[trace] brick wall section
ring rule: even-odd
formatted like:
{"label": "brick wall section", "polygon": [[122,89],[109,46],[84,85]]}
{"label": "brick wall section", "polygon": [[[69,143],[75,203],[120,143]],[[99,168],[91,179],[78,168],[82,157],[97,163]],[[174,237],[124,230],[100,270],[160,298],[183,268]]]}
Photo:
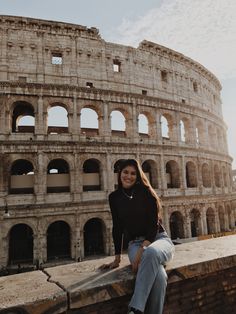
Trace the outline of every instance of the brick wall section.
{"label": "brick wall section", "polygon": [[[194,314],[204,313],[211,314],[231,314],[236,313],[235,306],[236,308],[236,267],[233,267],[227,270],[216,272],[202,276],[181,281],[176,283],[172,283],[168,285],[165,305],[164,314],[175,314],[179,313]],[[68,314],[78,313],[81,314],[102,314],[106,313],[119,314],[127,314],[127,307],[130,297],[130,296],[120,297],[109,301],[104,302],[85,307],[79,310],[69,311]]]}
{"label": "brick wall section", "polygon": [[219,313],[230,314],[235,313],[236,301],[236,267],[232,267],[227,270],[215,272],[204,276],[200,276],[170,284],[167,289],[166,301],[164,314],[175,313],[215,313],[213,314]]}

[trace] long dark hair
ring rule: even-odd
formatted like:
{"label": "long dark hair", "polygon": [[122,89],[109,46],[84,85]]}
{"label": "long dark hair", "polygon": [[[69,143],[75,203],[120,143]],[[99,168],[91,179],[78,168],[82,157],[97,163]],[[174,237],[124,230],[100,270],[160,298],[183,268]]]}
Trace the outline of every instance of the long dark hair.
{"label": "long dark hair", "polygon": [[160,217],[160,212],[162,207],[160,198],[158,197],[155,191],[151,185],[140,164],[136,159],[128,159],[126,160],[122,160],[119,165],[118,176],[118,189],[122,189],[121,174],[122,170],[128,166],[132,166],[135,168],[137,176],[136,184],[139,184],[143,186],[148,190],[149,190],[151,194],[156,200],[157,208],[157,214],[159,219]]}

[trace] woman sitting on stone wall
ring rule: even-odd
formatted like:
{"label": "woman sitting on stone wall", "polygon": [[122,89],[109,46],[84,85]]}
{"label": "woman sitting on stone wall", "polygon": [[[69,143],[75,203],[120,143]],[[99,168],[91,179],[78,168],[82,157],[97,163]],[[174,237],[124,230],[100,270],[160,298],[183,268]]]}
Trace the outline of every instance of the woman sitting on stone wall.
{"label": "woman sitting on stone wall", "polygon": [[115,249],[115,258],[113,262],[108,264],[102,265],[102,269],[110,269],[118,267],[120,263],[120,256],[122,248],[122,236],[125,235],[129,239],[128,251],[128,255],[132,266],[132,270],[137,273],[134,292],[130,302],[128,314],[142,313],[153,314],[162,313],[163,309],[167,282],[167,276],[163,265],[169,261],[172,257],[174,252],[174,246],[164,229],[159,220],[160,200],[151,186],[140,165],[135,159],[128,159],[123,162],[118,173],[118,189],[113,192],[109,195],[109,202],[111,210],[113,223],[113,238]]}

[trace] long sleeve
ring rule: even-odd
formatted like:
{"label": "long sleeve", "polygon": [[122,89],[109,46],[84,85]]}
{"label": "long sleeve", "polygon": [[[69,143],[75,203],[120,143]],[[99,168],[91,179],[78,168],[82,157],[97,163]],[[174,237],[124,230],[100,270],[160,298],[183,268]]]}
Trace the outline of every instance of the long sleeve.
{"label": "long sleeve", "polygon": [[109,196],[109,203],[111,211],[113,224],[112,232],[113,240],[115,248],[115,254],[121,254],[122,239],[123,229],[124,229],[122,224],[119,218],[118,214],[113,197],[114,195],[111,193]]}
{"label": "long sleeve", "polygon": [[147,241],[153,242],[156,236],[157,231],[158,217],[157,207],[156,200],[151,194],[149,191],[148,191],[146,203],[147,205],[148,224],[148,231],[145,238],[146,238]]}

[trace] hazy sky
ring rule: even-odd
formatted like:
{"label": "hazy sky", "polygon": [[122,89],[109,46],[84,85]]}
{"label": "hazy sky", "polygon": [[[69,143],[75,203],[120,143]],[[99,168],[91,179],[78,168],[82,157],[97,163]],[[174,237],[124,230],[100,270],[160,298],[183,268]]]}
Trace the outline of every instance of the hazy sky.
{"label": "hazy sky", "polygon": [[230,155],[234,158],[233,168],[236,168],[236,70],[236,0],[121,0],[117,1],[109,0],[46,0],[37,1],[29,0],[0,0],[0,14],[25,16],[76,23],[90,27],[94,26],[99,29],[102,37],[107,41],[136,46],[144,39],[150,40],[178,51],[199,62],[216,75],[222,83],[222,96],[224,119],[228,126],[228,139]]}

